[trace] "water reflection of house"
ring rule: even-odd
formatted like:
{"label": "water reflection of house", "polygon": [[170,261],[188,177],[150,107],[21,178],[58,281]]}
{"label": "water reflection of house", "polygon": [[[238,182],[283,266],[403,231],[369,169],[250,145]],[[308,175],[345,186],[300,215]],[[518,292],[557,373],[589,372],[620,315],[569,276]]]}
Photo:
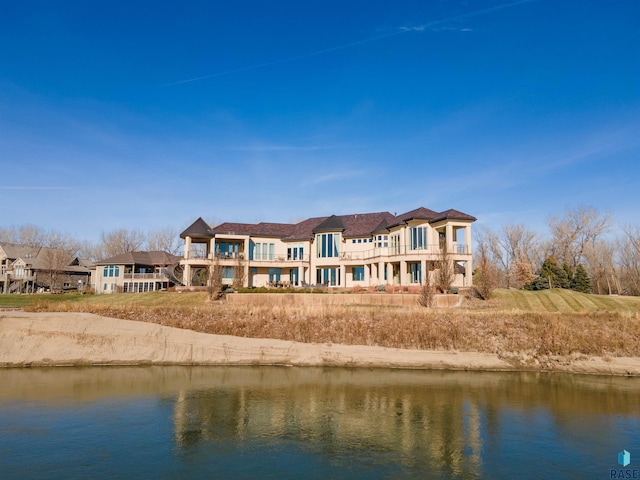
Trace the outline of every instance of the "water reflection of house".
{"label": "water reflection of house", "polygon": [[217,389],[179,394],[174,410],[175,439],[178,445],[185,447],[201,441],[216,441],[278,437],[292,438],[310,442],[323,451],[334,452],[366,449],[383,452],[395,452],[413,467],[436,468],[458,474],[479,473],[482,446],[479,407],[467,398],[462,390],[422,388],[323,386],[303,385],[295,388],[249,388]]}

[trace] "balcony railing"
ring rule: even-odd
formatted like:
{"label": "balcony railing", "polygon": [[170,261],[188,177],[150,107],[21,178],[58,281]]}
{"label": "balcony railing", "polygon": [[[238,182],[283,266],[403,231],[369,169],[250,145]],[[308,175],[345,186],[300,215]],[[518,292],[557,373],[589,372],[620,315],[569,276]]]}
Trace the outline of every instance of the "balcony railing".
{"label": "balcony railing", "polygon": [[[409,245],[399,245],[387,247],[378,247],[364,251],[352,252],[344,252],[340,254],[340,260],[369,260],[373,258],[385,256],[394,257],[392,256],[423,255],[427,254],[435,256],[441,254],[442,250],[439,245],[428,245],[423,248],[413,248]],[[469,254],[469,247],[465,244],[452,244],[450,253],[456,255]]]}
{"label": "balcony railing", "polygon": [[151,273],[124,273],[124,279],[156,279],[165,280],[168,278],[167,275],[161,272],[155,272]]}
{"label": "balcony railing", "polygon": [[[350,252],[343,252],[339,254],[339,260],[346,261],[371,260],[379,257],[412,256],[430,255],[432,258],[441,254],[442,252],[439,244],[426,245],[421,248],[414,248],[410,245],[400,245],[385,247],[375,247],[367,250]],[[220,260],[247,260],[250,264],[257,262],[290,263],[308,262],[310,258],[309,254],[295,256],[286,254],[268,253],[254,254],[252,258],[248,258],[243,252],[217,252],[214,257]],[[450,254],[457,255],[466,255],[470,253],[470,245],[453,243],[450,247]],[[207,257],[191,255],[189,258],[198,258],[207,259]]]}

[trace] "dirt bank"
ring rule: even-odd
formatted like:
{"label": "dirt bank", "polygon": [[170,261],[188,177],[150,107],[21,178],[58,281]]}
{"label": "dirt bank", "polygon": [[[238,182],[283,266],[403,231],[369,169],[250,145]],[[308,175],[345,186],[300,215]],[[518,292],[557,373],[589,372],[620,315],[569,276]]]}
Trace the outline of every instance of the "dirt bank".
{"label": "dirt bank", "polygon": [[503,357],[488,353],[413,350],[378,347],[303,343],[268,339],[257,339],[207,334],[149,323],[109,318],[85,313],[46,313],[0,312],[0,367],[111,364],[118,365],[129,364],[232,365],[282,365],[305,366],[381,367],[431,369],[497,370],[553,370],[576,373],[627,375],[640,375],[640,358],[560,357],[546,358],[541,361],[516,354]]}

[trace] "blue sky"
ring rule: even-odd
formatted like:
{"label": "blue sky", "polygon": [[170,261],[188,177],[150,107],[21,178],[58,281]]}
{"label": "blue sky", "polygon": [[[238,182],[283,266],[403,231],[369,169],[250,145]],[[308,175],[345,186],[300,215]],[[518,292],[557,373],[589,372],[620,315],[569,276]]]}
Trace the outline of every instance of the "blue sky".
{"label": "blue sky", "polygon": [[210,222],[290,222],[313,216],[379,211],[404,212],[420,206],[440,211],[455,207],[492,227],[519,222],[542,232],[548,216],[584,204],[611,212],[618,224],[640,223],[640,3],[636,0],[548,0],[318,1],[113,2],[49,1],[4,2],[0,25],[0,227],[29,223],[95,241],[102,232],[121,227],[146,231],[169,226],[182,230],[200,215]]}

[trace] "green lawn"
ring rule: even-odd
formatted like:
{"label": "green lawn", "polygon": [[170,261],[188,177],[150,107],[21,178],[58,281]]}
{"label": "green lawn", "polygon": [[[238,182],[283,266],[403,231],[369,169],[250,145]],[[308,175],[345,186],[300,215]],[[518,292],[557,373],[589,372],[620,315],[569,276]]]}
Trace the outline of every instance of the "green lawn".
{"label": "green lawn", "polygon": [[616,296],[585,294],[563,289],[557,289],[538,291],[532,291],[497,289],[491,302],[493,306],[500,309],[545,312],[583,312],[606,311],[617,311],[640,312],[640,297]]}

